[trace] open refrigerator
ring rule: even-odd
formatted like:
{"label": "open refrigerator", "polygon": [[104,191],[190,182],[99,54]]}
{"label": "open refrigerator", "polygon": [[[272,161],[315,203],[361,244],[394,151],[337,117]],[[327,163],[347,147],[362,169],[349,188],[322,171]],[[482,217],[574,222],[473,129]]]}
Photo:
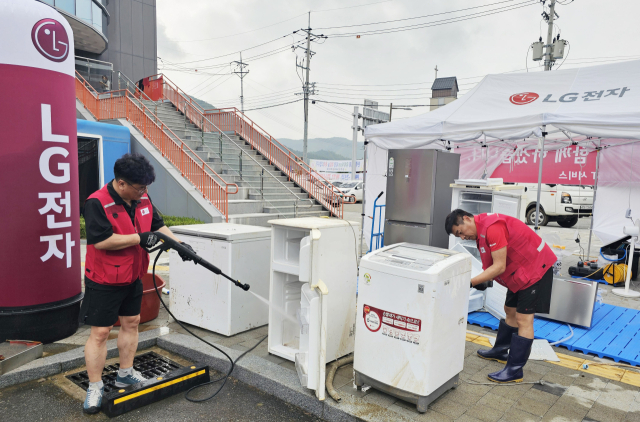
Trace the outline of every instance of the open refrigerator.
{"label": "open refrigerator", "polygon": [[269,353],[294,362],[301,384],[305,387],[316,391],[316,396],[322,401],[325,397],[325,369],[327,363],[353,352],[354,347],[357,268],[357,256],[356,241],[359,231],[359,223],[333,218],[313,218],[271,220],[272,230],[269,328],[268,345]]}

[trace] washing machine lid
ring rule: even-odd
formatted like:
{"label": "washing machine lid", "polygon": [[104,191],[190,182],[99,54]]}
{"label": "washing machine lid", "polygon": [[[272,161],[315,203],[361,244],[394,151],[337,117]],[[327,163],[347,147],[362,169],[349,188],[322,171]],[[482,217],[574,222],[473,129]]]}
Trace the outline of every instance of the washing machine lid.
{"label": "washing machine lid", "polygon": [[403,243],[380,251],[369,258],[370,261],[379,263],[390,266],[422,272],[427,270],[436,263],[444,260],[453,255],[458,254],[458,252],[427,246]]}
{"label": "washing machine lid", "polygon": [[170,228],[173,233],[221,240],[232,241],[255,239],[265,239],[271,237],[271,228],[228,223],[209,223],[207,224],[188,225],[178,226],[174,226]]}

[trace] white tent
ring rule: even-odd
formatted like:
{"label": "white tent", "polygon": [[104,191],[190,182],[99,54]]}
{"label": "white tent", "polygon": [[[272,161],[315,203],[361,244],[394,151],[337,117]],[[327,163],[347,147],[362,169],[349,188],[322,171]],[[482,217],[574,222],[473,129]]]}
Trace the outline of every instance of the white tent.
{"label": "white tent", "polygon": [[[461,98],[435,111],[414,117],[366,127],[365,137],[368,142],[365,205],[365,215],[372,216],[373,199],[386,188],[386,149],[445,148],[459,152],[485,144],[492,148],[501,148],[510,151],[539,148],[542,139],[546,137],[545,150],[554,149],[575,142],[592,149],[603,145],[601,167],[608,180],[598,189],[594,220],[594,231],[604,242],[621,236],[625,220],[624,213],[627,208],[638,209],[633,218],[640,218],[640,195],[631,195],[631,191],[640,189],[640,175],[632,175],[631,160],[625,151],[633,151],[629,140],[640,140],[640,60],[620,63],[548,72],[488,75],[475,87]],[[484,168],[464,169],[463,177],[479,177],[484,173],[490,174],[500,162],[500,156],[488,154]],[[610,152],[627,157],[622,166]],[[371,219],[364,223],[364,230],[369,238]],[[599,203],[609,204],[605,214]],[[623,192],[627,197],[624,204],[619,203]],[[613,209],[611,203],[621,204]],[[635,147],[640,155],[640,144]],[[617,148],[608,148],[615,145],[624,145]],[[633,207],[634,196],[638,203]],[[609,202],[614,196],[617,202]],[[385,203],[382,197],[378,203]]]}

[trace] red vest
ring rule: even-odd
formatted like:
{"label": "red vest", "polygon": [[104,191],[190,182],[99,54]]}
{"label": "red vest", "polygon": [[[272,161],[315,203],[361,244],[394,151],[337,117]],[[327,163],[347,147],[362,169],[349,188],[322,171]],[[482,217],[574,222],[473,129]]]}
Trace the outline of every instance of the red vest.
{"label": "red vest", "polygon": [[[143,248],[138,245],[119,250],[98,250],[92,245],[87,245],[87,251],[85,261],[85,273],[89,279],[99,284],[118,285],[127,285],[143,277],[148,271],[149,255]],[[124,235],[147,232],[151,230],[153,211],[152,205],[147,195],[143,196],[135,211],[135,228],[124,206],[116,204],[105,186],[91,195],[88,199],[95,198],[99,200],[104,208],[107,217],[112,225],[114,234],[120,234]]]}
{"label": "red vest", "polygon": [[494,279],[514,293],[535,284],[553,266],[557,259],[555,254],[535,232],[520,220],[509,216],[496,214],[481,214],[474,217],[477,231],[477,244],[480,252],[483,268],[485,270],[491,266],[493,262],[490,249],[486,237],[487,229],[493,224],[502,220],[506,225],[509,236],[507,248],[506,268],[503,274]]}

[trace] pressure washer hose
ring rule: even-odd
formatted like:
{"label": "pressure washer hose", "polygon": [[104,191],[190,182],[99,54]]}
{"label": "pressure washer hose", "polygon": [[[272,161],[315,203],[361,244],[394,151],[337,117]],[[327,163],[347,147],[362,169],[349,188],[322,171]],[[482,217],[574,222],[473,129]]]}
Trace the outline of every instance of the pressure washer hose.
{"label": "pressure washer hose", "polygon": [[[218,394],[223,388],[234,369],[236,364],[241,358],[254,349],[268,337],[264,337],[252,347],[243,353],[234,361],[229,355],[219,348],[195,334],[182,324],[171,312],[164,302],[161,296],[156,283],[155,270],[157,261],[164,250],[160,250],[154,260],[152,270],[152,278],[157,296],[165,309],[169,314],[183,329],[196,338],[223,354],[230,361],[230,367],[227,373],[221,377],[217,379],[194,386],[187,391],[185,395],[185,399],[191,402],[202,402],[210,400]],[[200,399],[189,398],[189,395],[192,391],[201,387],[219,382],[219,381],[223,381],[221,385],[214,393],[207,397]]]}
{"label": "pressure washer hose", "polygon": [[336,402],[340,402],[341,398],[337,391],[333,386],[333,381],[336,371],[341,367],[353,362],[355,356],[351,355],[346,357],[339,359],[333,362],[329,367],[327,372],[325,385],[328,393]]}

